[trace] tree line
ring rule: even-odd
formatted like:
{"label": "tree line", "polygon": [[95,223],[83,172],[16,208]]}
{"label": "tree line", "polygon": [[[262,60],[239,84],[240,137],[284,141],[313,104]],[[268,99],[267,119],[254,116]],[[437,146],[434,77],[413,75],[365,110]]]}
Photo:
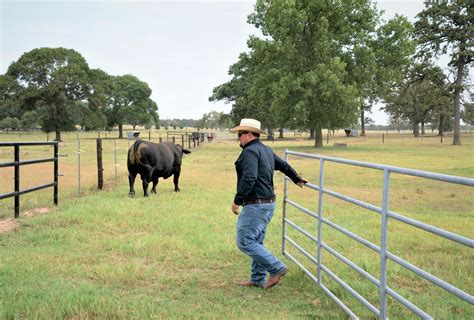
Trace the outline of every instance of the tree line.
{"label": "tree line", "polygon": [[149,127],[160,124],[157,103],[150,98],[152,91],[147,83],[130,74],[118,76],[110,75],[100,69],[91,69],[82,55],[73,49],[57,48],[37,48],[25,53],[16,61],[11,64],[4,75],[0,75],[0,126],[7,128],[32,128],[39,125],[44,132],[55,132],[57,141],[61,141],[61,131],[75,130],[78,125],[84,130],[109,130],[117,125],[119,131],[119,139],[123,137],[123,125],[142,126]]}
{"label": "tree line", "polygon": [[[317,148],[322,146],[322,128],[331,130],[360,125],[361,134],[365,136],[365,124],[372,120],[365,115],[377,101],[384,102],[392,125],[401,126],[409,123],[415,135],[427,124],[437,124],[440,134],[452,124],[454,128],[453,144],[460,144],[460,117],[468,124],[472,123],[472,103],[462,101],[473,53],[473,7],[471,2],[466,0],[442,1],[426,1],[424,10],[418,14],[414,25],[404,17],[398,15],[386,22],[381,19],[382,13],[371,0],[334,1],[283,1],[257,0],[253,14],[248,15],[248,21],[261,31],[263,37],[251,36],[247,42],[248,48],[229,69],[231,80],[214,88],[209,101],[222,100],[233,105],[229,117],[235,124],[243,117],[259,118],[271,134],[278,128],[282,136],[283,128],[309,130]],[[450,70],[454,70],[452,77],[432,62],[441,54],[450,54]]]}

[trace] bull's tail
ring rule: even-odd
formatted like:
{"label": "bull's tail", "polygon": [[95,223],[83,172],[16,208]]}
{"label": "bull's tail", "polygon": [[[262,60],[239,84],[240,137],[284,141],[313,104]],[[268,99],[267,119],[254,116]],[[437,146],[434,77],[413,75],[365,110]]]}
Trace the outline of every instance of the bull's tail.
{"label": "bull's tail", "polygon": [[133,146],[129,148],[129,158],[130,164],[134,165],[137,164],[142,164],[140,160],[139,148],[140,144],[144,141],[140,140],[136,140],[138,141],[135,141]]}

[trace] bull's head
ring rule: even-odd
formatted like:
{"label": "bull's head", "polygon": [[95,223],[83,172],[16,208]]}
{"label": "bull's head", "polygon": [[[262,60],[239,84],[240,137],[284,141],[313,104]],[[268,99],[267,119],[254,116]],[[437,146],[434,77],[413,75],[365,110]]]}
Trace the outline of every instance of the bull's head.
{"label": "bull's head", "polygon": [[180,148],[182,152],[181,154],[190,154],[191,152],[191,151],[182,147],[181,145],[177,144],[178,148]]}

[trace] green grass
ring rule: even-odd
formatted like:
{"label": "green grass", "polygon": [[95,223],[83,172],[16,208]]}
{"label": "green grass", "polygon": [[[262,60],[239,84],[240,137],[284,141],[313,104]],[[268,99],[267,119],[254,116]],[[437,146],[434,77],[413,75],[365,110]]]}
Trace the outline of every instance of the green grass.
{"label": "green grass", "polygon": [[[206,143],[184,158],[180,185],[182,192],[174,193],[171,179],[159,182],[158,194],[143,199],[139,179],[136,183],[137,196],[133,199],[127,197],[124,156],[127,141],[121,141],[122,149],[119,185],[114,188],[113,154],[108,147],[106,173],[108,189],[96,193],[92,184],[83,186],[86,196],[76,197],[73,177],[63,177],[59,206],[47,215],[20,216],[21,227],[14,232],[0,234],[0,319],[181,318],[276,318],[335,319],[348,318],[343,310],[290,261],[281,255],[281,231],[283,178],[276,174],[275,184],[279,200],[275,215],[267,233],[266,245],[287,263],[291,270],[280,284],[270,290],[237,287],[234,281],[248,278],[250,260],[235,247],[235,217],[230,211],[235,188],[234,162],[240,151],[235,142]],[[386,140],[384,144],[371,136],[349,140],[347,149],[328,148],[314,149],[309,141],[281,141],[270,144],[280,156],[287,149],[470,177],[474,176],[472,163],[474,139],[468,136],[463,138],[463,146],[439,145],[439,141]],[[448,185],[416,178],[393,177],[390,206],[392,210],[470,238],[474,238],[472,189]],[[474,290],[473,254],[471,250],[392,220],[389,224],[389,250],[403,258],[472,294]],[[472,306],[389,262],[388,282],[390,286],[436,318],[445,319],[473,319],[474,313]],[[381,203],[381,172],[338,165],[328,165],[324,180],[331,189],[377,205]],[[377,214],[328,198],[323,208],[325,217],[378,244],[380,219]],[[324,241],[377,277],[379,261],[377,254],[323,225]],[[323,250],[323,263],[378,307],[378,289]],[[324,283],[362,318],[373,318],[372,314],[327,276],[323,276]],[[289,196],[314,212],[317,208],[316,192],[307,188],[300,189],[290,185]],[[316,184],[319,173],[319,162],[291,157],[290,161],[298,171]],[[51,205],[50,192],[22,196],[22,211],[40,205]],[[316,221],[288,206],[288,216],[315,234]],[[389,317],[393,319],[415,318],[403,307],[389,298]],[[74,166],[74,141],[70,140],[61,149],[71,155],[62,159],[65,168]],[[315,252],[315,245],[290,229],[289,234],[311,252]],[[315,271],[314,266],[288,245],[290,252],[301,260],[308,269]],[[0,203],[4,216],[12,215],[11,206],[2,204],[12,199]],[[84,166],[94,169],[93,156],[84,156]],[[93,144],[84,144],[87,154],[93,154]]]}

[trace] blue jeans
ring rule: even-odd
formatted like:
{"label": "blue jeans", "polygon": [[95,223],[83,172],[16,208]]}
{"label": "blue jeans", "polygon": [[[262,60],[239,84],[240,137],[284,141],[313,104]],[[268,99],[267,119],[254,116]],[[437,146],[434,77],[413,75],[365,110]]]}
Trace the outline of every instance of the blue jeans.
{"label": "blue jeans", "polygon": [[244,253],[252,258],[251,271],[251,280],[262,287],[266,280],[266,273],[268,272],[273,275],[281,271],[285,266],[281,261],[274,256],[271,252],[267,250],[263,244],[268,223],[270,222],[274,212],[275,207],[275,203],[270,203],[266,204],[256,204],[244,206],[239,216],[237,224],[236,241],[238,248]]}

